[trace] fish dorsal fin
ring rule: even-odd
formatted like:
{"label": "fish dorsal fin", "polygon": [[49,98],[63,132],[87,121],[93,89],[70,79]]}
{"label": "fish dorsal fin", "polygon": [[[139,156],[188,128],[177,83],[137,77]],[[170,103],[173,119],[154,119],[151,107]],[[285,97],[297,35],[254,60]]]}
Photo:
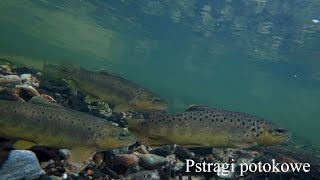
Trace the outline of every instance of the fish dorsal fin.
{"label": "fish dorsal fin", "polygon": [[71,154],[71,161],[75,163],[82,163],[89,159],[96,151],[96,148],[77,147],[75,148],[74,148],[70,150]]}
{"label": "fish dorsal fin", "polygon": [[209,107],[210,106],[202,105],[191,105],[184,111],[199,111],[213,109]]}
{"label": "fish dorsal fin", "polygon": [[258,144],[254,141],[250,142],[234,141],[231,141],[231,143],[235,146],[239,148],[249,148],[257,145]]}
{"label": "fish dorsal fin", "polygon": [[36,145],[36,143],[29,141],[20,139],[14,143],[13,147],[17,150],[21,150],[28,149]]}

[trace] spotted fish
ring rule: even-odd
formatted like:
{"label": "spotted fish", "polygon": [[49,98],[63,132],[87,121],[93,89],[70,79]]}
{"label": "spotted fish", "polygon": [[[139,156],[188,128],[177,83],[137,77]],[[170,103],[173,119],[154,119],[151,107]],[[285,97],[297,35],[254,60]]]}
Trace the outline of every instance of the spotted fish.
{"label": "spotted fish", "polygon": [[139,141],[151,146],[156,145],[174,144],[198,147],[228,147],[232,148],[237,147],[245,148],[257,145],[266,146],[284,142],[289,139],[290,135],[285,129],[279,128],[272,123],[262,118],[247,114],[220,109],[198,106],[192,106],[186,112],[165,115],[151,119],[145,120],[141,120],[129,119],[129,130],[135,132],[139,137]]}
{"label": "spotted fish", "polygon": [[83,113],[64,108],[43,106],[35,104],[0,100],[0,136],[5,137],[9,137],[19,139],[13,146],[17,149],[26,149],[35,145],[39,145],[69,149],[71,150],[71,161],[76,163],[85,161],[87,159],[96,152],[116,148],[125,147],[134,144],[136,141],[136,137],[127,131],[102,119]]}
{"label": "spotted fish", "polygon": [[66,79],[71,80],[73,87],[77,88],[89,94],[93,98],[99,99],[115,105],[114,110],[119,112],[132,110],[137,111],[167,111],[168,106],[167,102],[163,99],[159,97],[152,92],[142,87],[137,84],[130,81],[119,76],[108,73],[104,71],[99,72],[87,71],[89,70],[75,68],[72,64],[64,64],[60,65],[44,65],[44,71],[50,75],[52,75]]}

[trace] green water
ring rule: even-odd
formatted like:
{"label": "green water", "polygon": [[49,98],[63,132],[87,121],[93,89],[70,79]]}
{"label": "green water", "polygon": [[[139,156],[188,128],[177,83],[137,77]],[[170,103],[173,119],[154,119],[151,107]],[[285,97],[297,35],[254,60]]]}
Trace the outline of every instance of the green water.
{"label": "green water", "polygon": [[150,89],[164,98],[169,102],[171,111],[181,111],[191,104],[201,104],[255,114],[273,121],[292,131],[295,135],[319,146],[320,104],[320,24],[311,21],[319,17],[320,2],[311,0],[302,1],[298,0],[284,1],[262,0],[239,1],[231,0],[179,0],[175,1],[167,0],[144,1],[140,0],[110,0],[106,1],[70,0],[1,0],[0,5],[0,55],[33,66],[39,66],[44,60],[54,63],[70,61],[79,66],[92,70],[106,70],[120,75]]}

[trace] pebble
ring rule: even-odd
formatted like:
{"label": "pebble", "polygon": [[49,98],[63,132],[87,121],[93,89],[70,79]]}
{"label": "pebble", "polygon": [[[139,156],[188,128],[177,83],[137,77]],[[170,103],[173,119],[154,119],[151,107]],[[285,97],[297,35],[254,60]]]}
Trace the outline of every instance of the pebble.
{"label": "pebble", "polygon": [[170,147],[170,145],[168,145],[166,146],[158,147],[153,149],[153,150],[150,151],[150,153],[165,157],[171,154],[172,154]]}
{"label": "pebble", "polygon": [[160,176],[158,171],[156,170],[150,171],[152,170],[144,170],[146,171],[141,171],[134,173],[131,174],[125,177],[125,180],[156,180],[160,179]]}
{"label": "pebble", "polygon": [[5,76],[0,76],[0,86],[11,88],[16,86],[17,85],[21,85],[22,83],[22,82],[19,76],[15,75],[7,75]]}
{"label": "pebble", "polygon": [[116,155],[113,160],[114,160],[114,163],[112,164],[120,164],[126,167],[133,167],[137,166],[139,162],[139,158],[135,155],[131,154],[118,154],[120,155]]}
{"label": "pebble", "polygon": [[158,168],[167,163],[167,159],[161,156],[160,156],[153,154],[142,154],[141,156],[140,154],[139,161],[140,159],[139,163],[143,168],[149,170],[153,170]]}
{"label": "pebble", "polygon": [[30,99],[34,96],[40,96],[39,92],[32,86],[25,84],[21,84],[23,85],[16,85],[16,91],[19,96],[25,99]]}
{"label": "pebble", "polygon": [[35,87],[39,87],[39,83],[41,83],[37,80],[36,76],[35,78],[32,74],[22,74],[21,73],[20,78],[23,84],[25,84]]}
{"label": "pebble", "polygon": [[40,176],[44,174],[44,172],[41,168],[36,156],[32,151],[24,150],[12,150],[9,155],[7,161],[5,161],[0,170],[0,179],[13,179],[11,180],[18,179],[35,179],[40,177]]}

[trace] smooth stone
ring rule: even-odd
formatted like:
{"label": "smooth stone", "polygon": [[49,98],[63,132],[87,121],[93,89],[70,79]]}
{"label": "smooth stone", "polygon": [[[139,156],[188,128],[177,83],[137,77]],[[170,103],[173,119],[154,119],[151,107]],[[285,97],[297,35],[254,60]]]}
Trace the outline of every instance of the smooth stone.
{"label": "smooth stone", "polygon": [[44,172],[41,168],[36,156],[32,151],[24,150],[12,150],[9,155],[7,161],[5,161],[0,170],[0,179],[8,179],[12,180],[19,179],[24,179],[29,180],[39,178],[42,174],[43,176]]}
{"label": "smooth stone", "polygon": [[140,154],[139,161],[140,159],[139,163],[144,169],[151,170],[156,169],[160,167],[166,163],[167,163],[167,159],[161,156],[156,155],[152,154],[142,154],[141,156]]}
{"label": "smooth stone", "polygon": [[126,180],[156,180],[160,179],[160,177],[159,172],[155,170],[154,171],[148,170],[144,170],[146,171],[141,171],[134,173],[131,174],[125,177]]}
{"label": "smooth stone", "polygon": [[1,76],[0,79],[0,86],[7,87],[15,87],[16,85],[20,85],[22,82],[19,76],[15,75],[7,75],[5,76]]}

